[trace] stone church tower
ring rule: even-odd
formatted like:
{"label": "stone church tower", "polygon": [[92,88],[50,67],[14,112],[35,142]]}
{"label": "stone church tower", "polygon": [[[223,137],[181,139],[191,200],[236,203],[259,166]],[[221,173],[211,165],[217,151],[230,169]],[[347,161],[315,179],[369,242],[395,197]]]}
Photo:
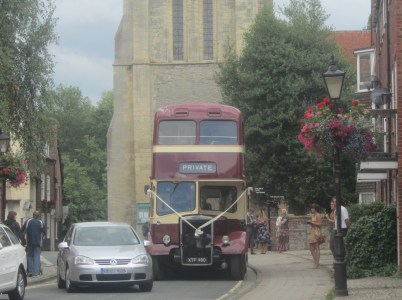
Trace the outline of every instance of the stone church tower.
{"label": "stone church tower", "polygon": [[221,102],[220,92],[214,80],[214,75],[223,59],[226,47],[229,43],[235,46],[237,52],[241,51],[243,33],[249,28],[260,9],[267,4],[272,5],[272,0],[124,0],[123,15],[115,39],[114,86],[114,113],[108,133],[107,165],[108,187],[108,220],[113,221],[122,221],[137,226],[147,213],[138,214],[138,209],[141,205],[146,208],[149,199],[144,193],[144,185],[149,183],[154,112],[160,107],[170,103],[187,102]]}

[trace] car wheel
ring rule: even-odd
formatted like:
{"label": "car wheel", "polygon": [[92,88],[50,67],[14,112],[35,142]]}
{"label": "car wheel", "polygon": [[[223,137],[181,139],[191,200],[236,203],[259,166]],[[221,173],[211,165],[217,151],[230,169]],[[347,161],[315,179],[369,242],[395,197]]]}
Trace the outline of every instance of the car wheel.
{"label": "car wheel", "polygon": [[20,268],[19,268],[17,277],[16,288],[10,292],[8,294],[9,299],[12,300],[22,300],[24,299],[26,284],[26,280],[25,275],[22,269]]}
{"label": "car wheel", "polygon": [[69,272],[69,267],[66,267],[65,282],[65,288],[68,293],[76,292],[75,291],[76,289],[74,285],[70,280],[70,274],[69,276],[70,270]]}
{"label": "car wheel", "polygon": [[65,288],[66,283],[65,280],[62,279],[60,273],[58,269],[57,271],[57,285],[59,289],[61,289]]}
{"label": "car wheel", "polygon": [[153,286],[153,281],[150,281],[150,282],[139,284],[139,287],[140,291],[145,292],[150,292],[152,290]]}

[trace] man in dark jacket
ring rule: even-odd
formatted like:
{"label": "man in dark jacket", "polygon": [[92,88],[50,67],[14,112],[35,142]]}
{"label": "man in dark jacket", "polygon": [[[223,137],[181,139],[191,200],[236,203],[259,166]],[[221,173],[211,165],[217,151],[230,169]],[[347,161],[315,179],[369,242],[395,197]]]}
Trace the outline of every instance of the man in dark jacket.
{"label": "man in dark jacket", "polygon": [[7,216],[7,218],[4,222],[5,225],[9,227],[12,231],[20,240],[22,245],[25,245],[25,239],[23,233],[19,224],[16,220],[17,213],[14,211],[10,211]]}
{"label": "man in dark jacket", "polygon": [[255,255],[254,248],[254,224],[255,226],[254,210],[251,208],[250,208],[247,213],[247,218],[246,231],[248,248],[251,250],[251,254]]}
{"label": "man in dark jacket", "polygon": [[148,234],[150,230],[150,225],[148,219],[142,226],[142,231],[144,239],[147,240],[148,238]]}
{"label": "man in dark jacket", "polygon": [[28,271],[33,277],[40,276],[40,257],[41,253],[42,239],[45,235],[46,231],[44,224],[39,218],[40,214],[37,210],[33,214],[33,218],[26,221],[24,225],[23,224],[23,229],[26,234],[27,249]]}

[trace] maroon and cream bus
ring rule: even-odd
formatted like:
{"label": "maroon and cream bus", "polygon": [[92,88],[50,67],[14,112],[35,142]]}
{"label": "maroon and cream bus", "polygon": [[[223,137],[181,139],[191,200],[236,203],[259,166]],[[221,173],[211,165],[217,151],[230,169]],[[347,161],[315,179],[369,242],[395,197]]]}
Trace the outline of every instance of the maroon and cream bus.
{"label": "maroon and cream bus", "polygon": [[242,115],[238,109],[227,105],[204,103],[171,104],[160,109],[155,113],[153,145],[153,162],[151,180],[151,185],[146,187],[151,199],[149,243],[147,249],[153,260],[154,280],[165,278],[168,271],[175,267],[209,267],[227,271],[234,280],[242,280],[247,270],[247,247],[245,227],[247,200],[248,196],[244,173],[244,131]]}

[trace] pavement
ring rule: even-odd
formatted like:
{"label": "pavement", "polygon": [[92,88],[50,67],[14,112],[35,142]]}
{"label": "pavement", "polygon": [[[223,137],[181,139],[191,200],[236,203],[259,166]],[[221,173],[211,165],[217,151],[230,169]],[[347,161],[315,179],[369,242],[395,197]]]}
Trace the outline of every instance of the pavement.
{"label": "pavement", "polygon": [[[257,279],[250,284],[247,280],[241,281],[230,291],[219,299],[251,300],[255,299],[306,300],[338,300],[342,299],[359,300],[391,300],[402,299],[402,277],[372,277],[360,279],[347,280],[349,296],[345,297],[334,297],[333,257],[329,250],[321,250],[320,267],[313,270],[312,256],[308,250],[301,251],[270,252],[248,256],[249,272],[254,272]],[[43,274],[35,278],[28,277],[28,285],[34,285],[56,279],[56,267],[57,251],[43,251],[41,257]]]}

